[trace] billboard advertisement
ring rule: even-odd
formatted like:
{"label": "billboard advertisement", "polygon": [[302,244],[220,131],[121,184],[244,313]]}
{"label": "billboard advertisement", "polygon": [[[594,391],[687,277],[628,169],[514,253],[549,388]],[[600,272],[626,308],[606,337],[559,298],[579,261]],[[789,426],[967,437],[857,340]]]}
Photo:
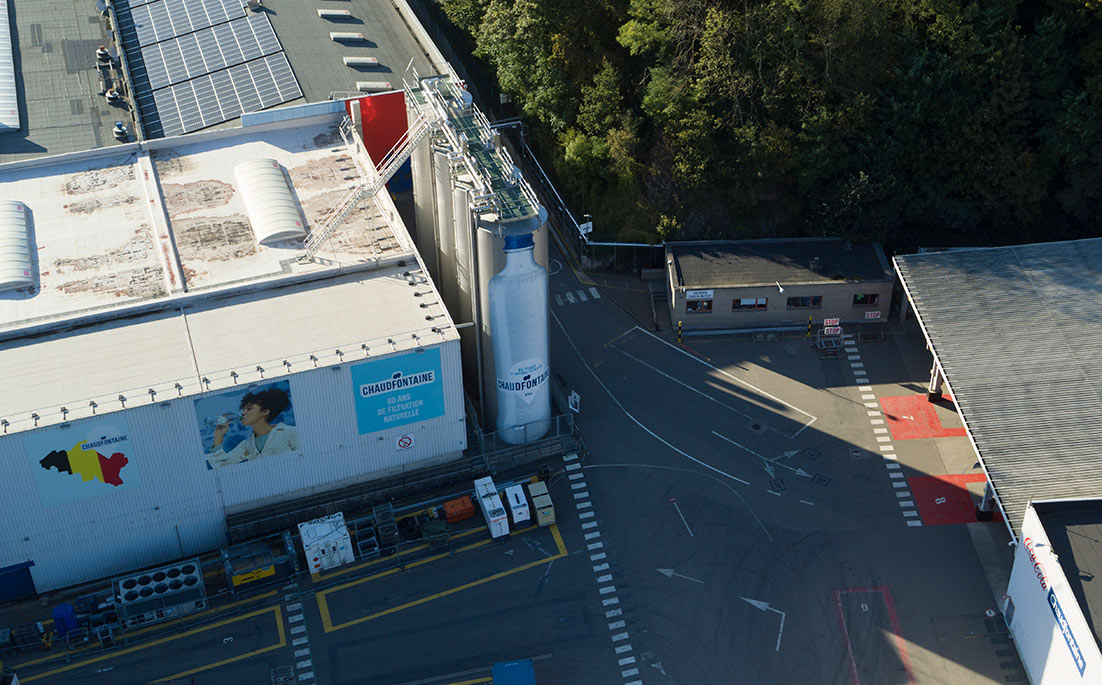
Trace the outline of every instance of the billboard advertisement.
{"label": "billboard advertisement", "polygon": [[353,386],[358,431],[361,435],[444,416],[444,397],[439,348],[429,348],[389,358],[355,364],[350,369]]}
{"label": "billboard advertisement", "polygon": [[288,380],[281,381],[249,384],[221,394],[203,397],[194,401],[199,430],[208,469],[218,468],[275,455],[299,451],[298,435]]}
{"label": "billboard advertisement", "polygon": [[23,445],[26,453],[32,461],[32,469],[39,494],[44,506],[54,506],[139,486],[140,481],[129,428],[123,415],[117,414],[79,422],[73,425],[26,433],[23,437]]}

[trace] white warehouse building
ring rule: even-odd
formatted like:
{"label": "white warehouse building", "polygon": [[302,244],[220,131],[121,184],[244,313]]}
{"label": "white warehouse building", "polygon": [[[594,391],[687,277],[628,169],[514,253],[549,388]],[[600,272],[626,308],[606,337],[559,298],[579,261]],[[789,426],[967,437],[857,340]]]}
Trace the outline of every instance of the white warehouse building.
{"label": "white warehouse building", "polygon": [[[349,212],[336,211],[376,173],[354,129],[344,125],[344,102],[326,102],[244,116],[241,127],[0,165],[0,197],[26,216],[23,230],[9,217],[0,233],[28,238],[0,240],[0,272],[31,263],[26,282],[0,292],[0,536],[0,585],[10,590],[28,582],[40,592],[212,550],[226,543],[228,515],[459,457],[467,445],[458,334],[387,192],[361,197]],[[325,239],[310,259],[303,259],[306,230]]]}

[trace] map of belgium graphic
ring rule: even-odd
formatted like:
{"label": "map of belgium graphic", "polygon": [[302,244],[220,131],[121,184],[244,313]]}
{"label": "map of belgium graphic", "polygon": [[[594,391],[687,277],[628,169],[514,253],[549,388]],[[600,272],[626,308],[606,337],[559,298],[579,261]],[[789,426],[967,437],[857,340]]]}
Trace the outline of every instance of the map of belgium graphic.
{"label": "map of belgium graphic", "polygon": [[97,451],[82,448],[83,441],[67,451],[53,450],[38,462],[46,470],[57,469],[58,473],[66,473],[80,476],[83,482],[97,480],[116,487],[123,485],[120,473],[121,469],[129,463],[128,457],[118,451],[107,457]]}

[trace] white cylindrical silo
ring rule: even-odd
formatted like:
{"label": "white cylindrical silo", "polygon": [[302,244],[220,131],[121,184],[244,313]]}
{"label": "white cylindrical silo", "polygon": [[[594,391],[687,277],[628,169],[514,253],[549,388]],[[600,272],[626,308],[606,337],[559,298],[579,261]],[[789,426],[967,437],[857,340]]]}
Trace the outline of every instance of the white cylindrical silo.
{"label": "white cylindrical silo", "polygon": [[27,208],[21,201],[0,201],[0,290],[7,290],[33,286],[35,281],[31,256]]}
{"label": "white cylindrical silo", "polygon": [[454,252],[454,232],[452,226],[453,198],[457,190],[453,190],[451,168],[447,153],[435,151],[432,154],[432,161],[436,199],[436,237],[438,254],[437,258],[440,277],[438,281],[440,291],[446,306],[454,313],[457,302],[456,267]]}
{"label": "white cylindrical silo", "polygon": [[[426,268],[434,280],[439,281],[439,274],[436,250],[436,201],[449,197],[446,190],[443,197],[437,199],[434,184],[434,176],[432,168],[432,139],[429,135],[414,148],[410,157],[412,178],[414,207],[414,228],[413,237]],[[407,115],[410,124],[415,120],[416,113],[411,111]],[[372,160],[377,163],[382,160]]]}
{"label": "white cylindrical silo", "polygon": [[497,429],[503,441],[514,444],[527,443],[542,437],[550,427],[550,411],[547,296],[548,290],[547,270],[535,262],[533,235],[505,236],[505,267],[489,281],[489,296],[493,351],[497,394]]}

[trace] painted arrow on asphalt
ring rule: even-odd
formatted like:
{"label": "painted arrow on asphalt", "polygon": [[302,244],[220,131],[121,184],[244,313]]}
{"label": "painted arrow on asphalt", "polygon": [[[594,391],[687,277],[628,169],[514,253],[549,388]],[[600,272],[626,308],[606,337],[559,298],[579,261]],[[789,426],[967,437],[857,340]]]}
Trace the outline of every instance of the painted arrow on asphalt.
{"label": "painted arrow on asphalt", "polygon": [[779,652],[786,613],[771,607],[768,602],[753,599],[745,597],[740,598],[760,610],[764,612],[770,611],[778,614],[781,616],[777,642],[775,651]]}
{"label": "painted arrow on asphalt", "polygon": [[[774,459],[770,459],[743,445],[713,430],[712,434],[733,445],[759,458],[763,461],[763,467],[771,478],[775,478],[775,473],[774,466],[778,466],[793,472],[798,476],[810,478],[813,475],[800,468],[781,463],[776,460],[782,457]],[[786,452],[783,456],[792,456],[799,453],[797,452]]]}
{"label": "painted arrow on asphalt", "polygon": [[668,578],[677,577],[701,584],[705,582],[676,572],[672,569],[668,569],[658,568],[657,571]]}

